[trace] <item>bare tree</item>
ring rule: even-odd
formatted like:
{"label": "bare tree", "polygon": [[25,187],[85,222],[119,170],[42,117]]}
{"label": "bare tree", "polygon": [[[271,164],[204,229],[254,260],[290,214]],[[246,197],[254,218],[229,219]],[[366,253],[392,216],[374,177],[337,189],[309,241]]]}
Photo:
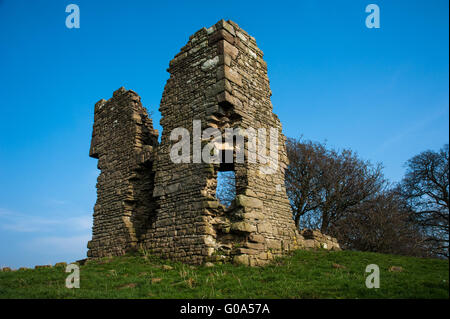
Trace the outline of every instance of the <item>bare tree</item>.
{"label": "bare tree", "polygon": [[286,171],[285,180],[287,195],[290,200],[293,211],[293,216],[298,229],[302,218],[307,227],[312,227],[316,220],[311,220],[314,214],[307,214],[318,211],[320,204],[319,195],[321,190],[319,181],[324,165],[323,163],[327,156],[327,151],[323,145],[319,143],[314,143],[310,141],[304,142],[290,138],[287,141],[287,150],[290,163]]}
{"label": "bare tree", "polygon": [[322,184],[322,201],[321,208],[322,218],[321,231],[325,233],[329,232],[330,226],[344,216],[351,210],[362,203],[375,197],[385,186],[385,180],[382,173],[382,165],[373,166],[370,162],[361,160],[355,153],[350,150],[343,150],[340,154],[335,151],[330,151],[330,158],[327,162],[323,173]]}
{"label": "bare tree", "polygon": [[286,187],[293,209],[293,214],[297,227],[320,228],[322,232],[331,234],[332,226],[345,216],[350,211],[362,203],[375,197],[385,186],[381,165],[373,166],[370,162],[361,160],[352,150],[344,150],[340,152],[326,148],[324,144],[293,139],[288,139],[287,150],[290,163],[286,173]]}
{"label": "bare tree", "polygon": [[351,249],[420,256],[448,256],[449,232],[449,156],[448,145],[444,146],[439,152],[427,151],[415,156],[407,162],[407,172],[401,184],[393,189],[383,177],[381,165],[374,165],[361,159],[351,150],[336,151],[328,148],[322,143],[292,139],[288,139],[287,150],[290,163],[286,171],[286,187],[293,211],[293,217],[298,228],[319,228],[322,232],[337,237],[341,244]]}
{"label": "bare tree", "polygon": [[407,164],[407,171],[400,185],[400,192],[415,212],[415,218],[417,223],[421,226],[434,254],[442,256],[449,257],[449,146],[447,144],[437,152],[428,150],[421,153],[408,160]]}
{"label": "bare tree", "polygon": [[340,242],[348,249],[415,256],[427,256],[426,244],[418,226],[413,219],[413,213],[397,194],[393,190],[380,192],[377,196],[354,207],[341,219],[333,225],[333,232]]}

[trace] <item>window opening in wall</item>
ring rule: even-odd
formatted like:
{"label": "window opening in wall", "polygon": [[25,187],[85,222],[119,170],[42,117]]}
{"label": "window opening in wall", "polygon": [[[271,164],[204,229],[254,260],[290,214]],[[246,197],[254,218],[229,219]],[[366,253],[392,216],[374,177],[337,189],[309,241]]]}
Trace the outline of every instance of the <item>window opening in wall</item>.
{"label": "window opening in wall", "polygon": [[236,195],[236,188],[235,173],[232,169],[227,171],[218,171],[217,178],[216,197],[219,201],[219,202],[227,207],[229,207],[234,199]]}

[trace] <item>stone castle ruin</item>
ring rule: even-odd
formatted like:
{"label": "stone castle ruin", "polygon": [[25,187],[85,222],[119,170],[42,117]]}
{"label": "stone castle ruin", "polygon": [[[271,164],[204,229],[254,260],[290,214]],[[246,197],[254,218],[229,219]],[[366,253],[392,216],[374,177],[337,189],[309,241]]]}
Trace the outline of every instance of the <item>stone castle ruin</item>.
{"label": "stone castle ruin", "polygon": [[[272,111],[270,87],[262,51],[258,48],[254,39],[233,22],[222,20],[208,29],[203,28],[194,34],[170,63],[169,69],[170,77],[165,86],[160,105],[162,132],[161,141],[138,95],[132,90],[118,89],[109,100],[96,102],[90,156],[98,159],[98,167],[101,171],[97,184],[97,201],[94,208],[93,238],[88,244],[88,257],[94,258],[121,255],[131,250],[142,248],[165,258],[195,264],[211,261],[231,261],[248,265],[262,265],[274,257],[295,249],[318,247],[340,249],[336,240],[317,231],[297,232],[284,185],[284,173],[288,163],[284,137],[279,119]],[[216,128],[225,141],[226,129],[246,130],[250,128],[265,129],[267,140],[277,139],[276,165],[273,172],[265,173],[261,168],[264,164],[248,161],[253,149],[249,138],[245,136],[243,145],[244,161],[237,161],[237,137],[211,151],[222,159],[226,156],[232,160],[206,163],[198,160],[199,152],[214,137],[203,134],[200,140],[188,139],[189,156],[180,162],[173,162],[170,152],[177,141],[171,134],[176,128],[185,128],[191,137],[200,129]],[[222,205],[216,197],[217,175],[224,171],[234,171],[236,196],[229,208]],[[262,154],[270,154],[269,142],[263,145]]]}

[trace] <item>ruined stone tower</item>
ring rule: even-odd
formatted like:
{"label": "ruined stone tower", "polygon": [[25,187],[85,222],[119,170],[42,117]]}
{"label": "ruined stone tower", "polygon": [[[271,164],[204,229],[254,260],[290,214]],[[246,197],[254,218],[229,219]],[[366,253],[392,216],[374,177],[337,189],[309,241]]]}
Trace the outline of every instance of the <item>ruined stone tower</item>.
{"label": "ruined stone tower", "polygon": [[158,143],[158,132],[153,129],[153,125],[140,101],[140,97],[133,91],[121,88],[114,92],[113,96],[109,101],[101,100],[95,104],[94,124],[91,143],[90,156],[98,159],[98,167],[101,171],[97,183],[97,200],[94,210],[93,238],[88,244],[88,257],[100,257],[112,255],[120,255],[131,249],[136,248],[140,238],[145,232],[155,213],[155,202],[152,197],[154,179],[152,169],[154,157],[154,150]]}
{"label": "ruined stone tower", "polygon": [[[208,29],[204,28],[195,33],[170,63],[170,77],[165,87],[160,105],[162,132],[161,141],[158,146],[157,135],[136,93],[120,88],[109,101],[102,100],[96,104],[93,136],[90,155],[99,159],[98,198],[94,210],[93,240],[88,243],[90,257],[119,255],[130,249],[141,247],[163,257],[190,263],[225,260],[252,265],[262,265],[274,256],[305,245],[303,237],[296,231],[284,184],[284,173],[287,163],[285,140],[278,117],[272,112],[271,95],[266,65],[254,39],[233,22],[223,20]],[[235,171],[236,197],[229,208],[224,206],[216,199],[217,175],[219,171]],[[184,140],[188,155],[176,162],[171,155],[175,143],[181,143],[177,128],[182,128],[188,143]],[[227,129],[233,129],[232,143],[217,143],[227,139]],[[257,146],[251,136],[238,133],[253,131],[258,132]],[[202,152],[220,160],[205,161]],[[209,133],[208,128],[215,129],[219,136]],[[335,244],[331,239],[327,242],[330,248]],[[259,161],[252,161],[257,152]],[[207,145],[216,145],[212,150]]]}

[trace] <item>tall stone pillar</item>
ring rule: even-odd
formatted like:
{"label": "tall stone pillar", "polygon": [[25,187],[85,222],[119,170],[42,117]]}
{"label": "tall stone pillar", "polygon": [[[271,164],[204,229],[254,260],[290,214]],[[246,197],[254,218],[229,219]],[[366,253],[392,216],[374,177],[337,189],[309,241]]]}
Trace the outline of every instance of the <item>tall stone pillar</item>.
{"label": "tall stone pillar", "polygon": [[[155,164],[155,187],[153,195],[158,204],[156,221],[147,232],[144,241],[146,246],[156,253],[172,259],[196,263],[219,259],[229,260],[252,265],[263,264],[274,255],[296,248],[298,238],[284,184],[284,171],[287,165],[285,140],[278,117],[272,112],[271,93],[262,51],[257,46],[255,40],[235,23],[223,20],[208,29],[204,28],[195,33],[170,63],[169,71],[170,77],[165,87],[160,106],[163,130],[161,142]],[[232,163],[206,163],[200,159],[201,151],[212,138],[204,135],[201,141],[195,141],[195,123],[201,123],[201,130],[217,128],[224,139],[227,129],[264,131],[258,138],[258,144],[264,136],[266,144],[257,161],[249,161],[249,153],[253,150],[249,145],[249,138],[245,137],[244,152],[247,156],[243,162],[237,160],[236,144],[221,146],[223,154],[228,149],[234,150]],[[236,178],[236,197],[231,207],[223,207],[216,198],[217,173],[224,170],[234,170]],[[189,130],[191,152],[187,163],[174,163],[169,156],[175,142],[169,138],[176,127]],[[270,162],[270,139],[278,146],[271,152],[276,161]]]}
{"label": "tall stone pillar", "polygon": [[98,167],[101,171],[97,183],[97,199],[94,209],[93,239],[88,243],[88,257],[97,257],[123,255],[126,251],[136,248],[140,236],[144,233],[151,223],[155,213],[155,204],[151,195],[153,191],[153,177],[152,168],[154,157],[154,152],[158,144],[158,132],[153,129],[152,121],[147,117],[147,112],[140,102],[140,97],[133,91],[121,88],[114,92],[113,97],[107,101],[101,100],[95,104],[94,123],[90,152],[90,156],[98,159]]}

